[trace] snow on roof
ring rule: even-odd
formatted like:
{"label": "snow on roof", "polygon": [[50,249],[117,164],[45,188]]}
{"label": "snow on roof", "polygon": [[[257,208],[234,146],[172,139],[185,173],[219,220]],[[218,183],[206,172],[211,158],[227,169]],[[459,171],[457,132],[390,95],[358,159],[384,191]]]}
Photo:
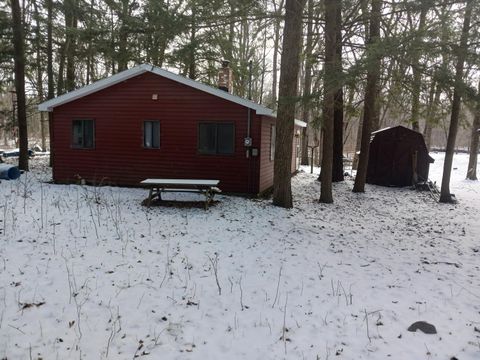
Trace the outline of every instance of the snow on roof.
{"label": "snow on roof", "polygon": [[[150,72],[185,85],[213,95],[249,108],[255,110],[258,115],[263,115],[276,117],[276,113],[272,110],[268,108],[251,101],[216,88],[196,81],[173,73],[169,71],[147,64],[142,64],[91,84],[49,100],[38,105],[39,111],[51,111],[56,107],[86,96],[126,80],[147,72]],[[306,127],[306,123],[299,120],[295,120],[296,126]]]}
{"label": "snow on roof", "polygon": [[307,123],[303,121],[296,119],[295,120],[295,125],[299,126],[300,127],[305,127],[303,128],[307,127]]}
{"label": "snow on roof", "polygon": [[414,130],[402,125],[395,125],[397,126],[390,127],[386,127],[375,131],[370,134],[372,135],[386,131],[392,129],[400,128],[406,130],[410,131],[411,132],[417,133],[421,135],[421,133],[415,130]]}
{"label": "snow on roof", "polygon": [[377,133],[382,132],[391,128],[392,127],[387,127],[380,129],[370,133],[372,134],[370,135],[373,135]]}

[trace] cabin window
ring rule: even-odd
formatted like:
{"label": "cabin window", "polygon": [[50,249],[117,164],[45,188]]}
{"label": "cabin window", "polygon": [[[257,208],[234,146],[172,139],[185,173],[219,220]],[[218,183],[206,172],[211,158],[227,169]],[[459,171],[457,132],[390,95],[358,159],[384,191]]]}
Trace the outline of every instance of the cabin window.
{"label": "cabin window", "polygon": [[270,136],[270,160],[273,161],[275,157],[275,143],[276,131],[276,127],[275,125],[271,125]]}
{"label": "cabin window", "polygon": [[160,122],[158,121],[144,121],[144,147],[147,148],[160,148]]}
{"label": "cabin window", "polygon": [[73,120],[72,125],[72,146],[75,148],[94,148],[94,120]]}
{"label": "cabin window", "polygon": [[234,153],[235,142],[234,129],[234,124],[230,123],[199,123],[198,140],[198,150],[201,154],[224,155],[229,155]]}

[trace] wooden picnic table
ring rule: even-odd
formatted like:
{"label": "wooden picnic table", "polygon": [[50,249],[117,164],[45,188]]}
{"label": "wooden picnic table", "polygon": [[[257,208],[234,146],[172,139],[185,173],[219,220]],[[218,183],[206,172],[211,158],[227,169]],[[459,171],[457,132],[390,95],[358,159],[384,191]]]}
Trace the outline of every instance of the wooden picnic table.
{"label": "wooden picnic table", "polygon": [[214,195],[222,191],[217,187],[220,181],[221,180],[201,179],[144,179],[140,184],[150,189],[148,198],[146,200],[146,204],[149,208],[154,197],[162,201],[161,194],[163,192],[184,192],[199,193],[205,195],[205,209],[208,209],[209,204],[213,201]]}

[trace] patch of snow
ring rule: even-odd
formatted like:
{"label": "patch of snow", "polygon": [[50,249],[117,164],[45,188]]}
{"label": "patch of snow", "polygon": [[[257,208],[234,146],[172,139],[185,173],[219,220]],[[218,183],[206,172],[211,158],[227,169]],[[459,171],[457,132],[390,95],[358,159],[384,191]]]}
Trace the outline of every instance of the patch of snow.
{"label": "patch of snow", "polygon": [[[144,189],[49,184],[48,158],[32,159],[33,170],[16,181],[2,181],[0,187],[0,358],[119,359],[135,358],[168,359],[449,359],[454,356],[462,360],[480,358],[480,247],[479,242],[480,183],[464,180],[468,155],[459,153],[455,158],[451,187],[459,204],[438,204],[427,192],[367,185],[365,194],[352,194],[352,180],[334,184],[334,205],[319,204],[318,168],[312,176],[308,167],[292,179],[295,207],[289,210],[273,207],[270,201],[218,195],[219,202],[207,211],[197,208],[157,207],[147,208],[140,205],[148,192]],[[439,333],[432,335],[406,330],[415,321],[425,321],[435,326]],[[437,153],[429,176],[440,185],[444,154]],[[188,194],[169,194],[172,198],[182,200],[202,199]]]}

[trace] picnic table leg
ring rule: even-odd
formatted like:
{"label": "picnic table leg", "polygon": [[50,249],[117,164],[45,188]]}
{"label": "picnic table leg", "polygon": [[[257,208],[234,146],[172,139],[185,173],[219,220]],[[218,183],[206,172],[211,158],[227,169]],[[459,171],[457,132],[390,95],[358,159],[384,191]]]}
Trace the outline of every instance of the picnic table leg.
{"label": "picnic table leg", "polygon": [[152,200],[156,197],[158,197],[160,201],[161,199],[162,201],[160,188],[156,187],[152,186],[149,191],[149,195],[147,199],[147,206],[150,207]]}
{"label": "picnic table leg", "polygon": [[152,199],[153,191],[153,187],[151,187],[149,191],[149,195],[147,199],[147,207],[150,207]]}
{"label": "picnic table leg", "polygon": [[210,190],[206,190],[205,192],[206,200],[205,205],[205,209],[208,210],[208,207],[210,203],[213,199],[213,195],[214,193]]}

